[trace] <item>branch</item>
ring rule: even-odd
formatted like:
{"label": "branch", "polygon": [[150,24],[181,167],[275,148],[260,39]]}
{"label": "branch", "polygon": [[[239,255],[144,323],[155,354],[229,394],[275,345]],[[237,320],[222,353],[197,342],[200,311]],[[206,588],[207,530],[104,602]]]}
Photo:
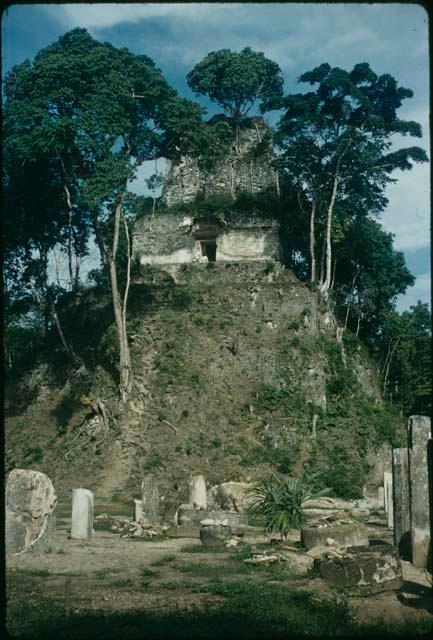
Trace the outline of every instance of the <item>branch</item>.
{"label": "branch", "polygon": [[175,431],[176,435],[178,435],[178,429],[172,424],[168,421],[164,419],[161,421],[164,423]]}

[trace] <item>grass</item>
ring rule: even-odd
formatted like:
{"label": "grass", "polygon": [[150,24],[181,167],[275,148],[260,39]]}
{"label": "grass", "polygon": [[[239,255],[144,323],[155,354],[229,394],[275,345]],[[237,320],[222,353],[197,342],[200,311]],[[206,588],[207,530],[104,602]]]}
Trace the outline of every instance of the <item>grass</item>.
{"label": "grass", "polygon": [[155,567],[164,566],[173,562],[177,558],[176,554],[167,554],[162,556],[158,559],[151,563],[151,566]]}
{"label": "grass", "polygon": [[194,544],[186,546],[182,549],[182,553],[200,553],[204,554],[209,553],[209,554],[218,553],[229,553],[229,549],[223,546],[219,547],[206,547],[201,544]]}
{"label": "grass", "polygon": [[[334,591],[319,592],[311,588],[279,583],[273,584],[258,577],[276,572],[273,567],[250,570],[257,578],[252,580],[246,574],[230,581],[222,579],[222,575],[212,576],[212,570],[207,566],[208,577],[213,579],[204,582],[184,579],[161,582],[151,591],[155,596],[160,590],[162,607],[156,606],[155,610],[137,609],[124,612],[108,611],[105,606],[99,610],[97,596],[94,603],[90,604],[94,594],[89,594],[89,604],[73,610],[66,618],[64,605],[39,595],[29,598],[19,591],[21,600],[8,600],[8,630],[11,636],[22,640],[65,637],[69,640],[79,640],[90,637],[100,640],[113,640],[120,637],[129,640],[161,640],[167,637],[177,640],[197,640],[201,638],[212,640],[222,637],[226,640],[261,640],[320,637],[375,637],[379,638],[428,636],[433,627],[430,620],[388,625],[382,620],[362,625],[356,621],[351,612],[349,599]],[[163,591],[179,595],[174,609],[168,606]],[[127,588],[133,586],[133,581],[125,579],[113,582],[113,586]],[[228,561],[218,568],[238,569],[237,563]],[[184,597],[188,594],[203,594],[199,602]],[[148,578],[148,571],[145,566],[140,573]],[[140,591],[144,585],[136,585]],[[80,603],[87,602],[82,596]]]}
{"label": "grass", "polygon": [[139,572],[142,577],[156,577],[158,576],[158,572],[147,567],[142,567]]}
{"label": "grass", "polygon": [[[283,638],[317,636],[334,636],[346,630],[350,619],[347,603],[336,598],[331,602],[321,603],[315,600],[311,593],[291,590],[280,587],[272,588],[245,581],[237,581],[230,584],[218,583],[196,586],[195,590],[212,595],[224,597],[222,603],[209,601],[203,605],[181,609],[150,612],[144,611],[130,611],[125,613],[89,612],[73,612],[69,618],[65,618],[64,608],[53,603],[47,604],[44,608],[38,607],[36,602],[27,600],[14,607],[9,607],[9,619],[8,630],[15,638],[49,638],[66,637],[72,640],[90,637],[100,640],[109,640],[120,637],[153,640],[169,637],[179,640],[206,638],[213,640],[223,637],[227,640],[236,638],[247,639]],[[176,582],[175,588],[181,586]]]}
{"label": "grass", "polygon": [[22,569],[18,569],[17,572],[20,574],[28,576],[41,577],[46,577],[51,574],[48,568],[35,569],[37,568],[31,569],[33,568],[26,568]]}
{"label": "grass", "polygon": [[242,574],[251,574],[252,572],[249,567],[241,563],[231,561],[222,563],[219,562],[211,565],[198,563],[186,563],[179,566],[179,571],[195,576],[212,578],[225,576],[225,577]]}

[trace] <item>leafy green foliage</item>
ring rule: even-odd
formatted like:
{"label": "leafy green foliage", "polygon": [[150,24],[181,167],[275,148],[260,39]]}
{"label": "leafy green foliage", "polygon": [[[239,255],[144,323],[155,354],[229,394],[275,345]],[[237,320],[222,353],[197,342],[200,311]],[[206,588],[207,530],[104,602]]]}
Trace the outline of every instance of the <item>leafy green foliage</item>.
{"label": "leafy green foliage", "polygon": [[224,109],[236,124],[240,124],[256,101],[265,99],[273,96],[282,95],[283,81],[280,69],[276,63],[266,58],[262,52],[253,52],[249,46],[238,53],[225,49],[210,53],[188,73],[187,80],[190,87],[199,95],[206,95]]}
{"label": "leafy green foliage", "polygon": [[286,538],[291,530],[301,528],[305,520],[303,505],[309,499],[325,495],[329,489],[323,489],[319,491],[314,491],[314,478],[302,476],[295,478],[273,475],[269,478],[256,482],[249,493],[251,497],[250,508],[251,512],[263,516],[265,529],[269,532],[277,532],[281,534],[282,538]]}
{"label": "leafy green foliage", "polygon": [[410,310],[401,313],[391,312],[385,317],[383,336],[379,344],[382,367],[381,372],[384,391],[390,399],[401,405],[405,415],[416,414],[431,415],[431,313],[427,304],[418,301],[417,305],[410,306]]}
{"label": "leafy green foliage", "polygon": [[[302,75],[298,81],[317,86],[316,90],[301,94],[292,94],[285,97],[275,96],[262,104],[261,111],[284,108],[285,112],[279,122],[275,139],[280,148],[277,164],[284,177],[285,185],[292,193],[301,217],[300,224],[304,229],[298,251],[303,251],[303,261],[309,261],[310,280],[319,282],[322,291],[327,292],[331,285],[332,253],[338,245],[344,243],[347,228],[353,221],[380,214],[386,207],[385,187],[396,180],[391,176],[395,169],[408,170],[416,163],[428,161],[426,152],[420,147],[409,147],[391,152],[391,137],[395,134],[421,137],[421,126],[416,122],[399,120],[396,113],[405,99],[412,97],[412,91],[398,86],[397,81],[388,74],[377,76],[366,63],[359,63],[349,72],[325,63]],[[314,267],[321,264],[319,274]]]}

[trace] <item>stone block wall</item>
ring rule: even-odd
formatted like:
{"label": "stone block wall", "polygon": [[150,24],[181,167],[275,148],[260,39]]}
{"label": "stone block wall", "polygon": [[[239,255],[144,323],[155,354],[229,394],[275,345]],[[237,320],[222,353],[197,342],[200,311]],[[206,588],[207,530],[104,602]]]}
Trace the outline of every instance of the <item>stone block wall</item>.
{"label": "stone block wall", "polygon": [[196,158],[182,157],[179,162],[173,162],[167,161],[162,196],[163,202],[169,206],[193,201],[200,191],[205,197],[212,196],[230,195],[234,198],[241,192],[254,194],[269,188],[278,189],[278,176],[271,164],[273,157],[272,140],[268,133],[268,129],[262,118],[257,117],[249,119],[245,126],[240,131],[238,148],[233,144],[227,156],[222,160],[218,161],[212,169],[206,171],[201,168]]}
{"label": "stone block wall", "polygon": [[135,258],[140,267],[151,266],[177,266],[194,262],[205,262],[209,260],[206,247],[209,243],[214,245],[215,256],[211,258],[218,262],[230,261],[237,262],[248,260],[260,261],[278,260],[280,256],[279,227],[276,221],[262,218],[258,216],[246,217],[241,216],[228,220],[222,216],[211,220],[196,220],[190,215],[171,213],[159,213],[154,216],[148,215],[137,221],[133,234],[133,249]]}

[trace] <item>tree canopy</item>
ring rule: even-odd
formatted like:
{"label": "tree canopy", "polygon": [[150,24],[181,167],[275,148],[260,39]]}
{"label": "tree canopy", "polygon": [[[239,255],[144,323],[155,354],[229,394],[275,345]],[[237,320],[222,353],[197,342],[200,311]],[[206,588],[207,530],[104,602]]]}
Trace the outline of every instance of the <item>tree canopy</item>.
{"label": "tree canopy", "polygon": [[224,109],[225,113],[232,118],[237,125],[245,118],[256,101],[260,101],[283,94],[283,78],[278,64],[266,58],[262,52],[255,52],[249,46],[238,52],[233,52],[229,49],[223,49],[215,52],[211,52],[188,73],[187,78],[188,83],[197,96],[206,95]]}
{"label": "tree canopy", "polygon": [[[405,99],[412,97],[413,93],[410,89],[399,87],[397,81],[389,74],[377,76],[367,63],[356,64],[350,72],[325,63],[300,76],[299,81],[318,86],[314,92],[271,97],[261,105],[262,111],[283,108],[285,112],[278,123],[276,140],[280,148],[279,167],[297,194],[300,208],[308,213],[310,228],[310,262],[311,282],[317,282],[322,293],[327,294],[331,288],[333,268],[332,247],[335,234],[334,216],[338,208],[345,216],[379,214],[387,204],[384,190],[387,184],[395,180],[391,175],[393,171],[411,169],[414,162],[425,162],[429,159],[422,148],[413,146],[391,151],[393,134],[422,137],[419,123],[398,119],[397,112]],[[319,272],[316,242],[316,223],[323,238]],[[348,207],[349,202],[356,206]]]}
{"label": "tree canopy", "polygon": [[[126,234],[126,249],[130,259],[131,249],[125,200],[128,186],[141,162],[163,155],[173,157],[192,148],[194,135],[205,127],[200,106],[177,95],[150,58],[94,40],[85,29],[74,29],[36,55],[33,65],[27,62],[12,69],[5,79],[4,146],[6,180],[8,184],[8,223],[6,227],[6,251],[16,249],[18,243],[35,271],[34,249],[38,249],[41,268],[35,270],[40,274],[38,295],[47,309],[47,253],[59,243],[67,246],[70,262],[72,254],[81,255],[90,234],[95,237],[112,291],[114,313],[119,336],[121,385],[125,393],[130,386],[131,371],[126,330],[126,306],[129,283],[129,271],[123,285],[118,281],[117,262],[120,235]],[[15,223],[17,216],[23,231],[17,234]],[[30,173],[30,186],[25,182]]]}

